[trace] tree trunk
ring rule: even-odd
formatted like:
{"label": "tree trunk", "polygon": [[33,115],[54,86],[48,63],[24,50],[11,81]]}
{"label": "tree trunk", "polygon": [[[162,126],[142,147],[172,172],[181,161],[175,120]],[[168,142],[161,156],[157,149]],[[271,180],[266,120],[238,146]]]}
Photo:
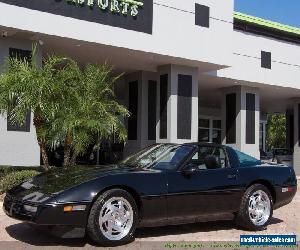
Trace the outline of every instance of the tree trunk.
{"label": "tree trunk", "polygon": [[76,165],[76,161],[77,155],[74,151],[73,153],[70,164],[71,166],[75,166]]}
{"label": "tree trunk", "polygon": [[43,168],[47,171],[49,170],[50,166],[49,167],[49,162],[47,153],[47,149],[44,142],[39,142],[39,144],[41,152],[43,164]]}
{"label": "tree trunk", "polygon": [[37,112],[34,115],[33,122],[36,129],[37,139],[41,152],[43,162],[43,166],[42,167],[47,171],[50,169],[48,156],[47,151],[47,144],[45,140],[40,137],[40,132],[44,124],[44,119],[40,116],[36,114]]}
{"label": "tree trunk", "polygon": [[64,161],[63,166],[66,167],[70,167],[71,161],[71,137],[68,133],[65,138],[64,147]]}

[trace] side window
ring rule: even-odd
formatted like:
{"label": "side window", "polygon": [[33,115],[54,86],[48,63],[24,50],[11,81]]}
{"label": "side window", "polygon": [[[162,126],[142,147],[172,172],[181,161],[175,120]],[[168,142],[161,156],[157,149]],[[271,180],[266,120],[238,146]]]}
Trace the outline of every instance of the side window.
{"label": "side window", "polygon": [[221,167],[219,168],[224,168],[228,166],[227,161],[227,157],[225,152],[223,148],[217,148],[217,150],[215,152],[214,156],[216,157],[218,164]]}
{"label": "side window", "polygon": [[199,149],[194,155],[191,160],[191,163],[197,166],[199,170],[203,170],[208,169],[205,163],[205,158],[209,156],[214,156],[217,162],[217,168],[224,168],[228,166],[228,162],[226,154],[223,148],[217,147],[204,146],[200,146]]}
{"label": "side window", "polygon": [[253,157],[241,152],[237,150],[235,150],[236,153],[241,167],[245,167],[259,165],[261,164],[261,161]]}

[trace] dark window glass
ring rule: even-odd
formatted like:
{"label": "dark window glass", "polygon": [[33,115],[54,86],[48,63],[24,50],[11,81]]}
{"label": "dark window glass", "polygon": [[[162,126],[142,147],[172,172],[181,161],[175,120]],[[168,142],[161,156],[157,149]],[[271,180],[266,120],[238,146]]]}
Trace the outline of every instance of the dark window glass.
{"label": "dark window glass", "polygon": [[156,140],[156,116],[157,98],[157,82],[155,81],[149,81],[148,84],[148,140]]}
{"label": "dark window glass", "polygon": [[[24,118],[24,122],[22,124],[14,123],[11,120],[10,116],[10,112],[8,109],[7,124],[7,131],[29,132],[30,132],[31,115],[31,111],[28,111]],[[16,58],[20,60],[25,60],[30,63],[31,61],[32,54],[31,51],[24,50],[13,48],[9,48],[9,56],[13,58]]]}
{"label": "dark window glass", "polygon": [[199,122],[199,127],[204,128],[209,128],[210,127],[209,122],[210,124],[210,120],[208,119],[200,119]]}
{"label": "dark window glass", "polygon": [[190,75],[183,75],[179,74],[178,77],[178,90],[177,111],[177,138],[180,139],[191,139],[191,130],[192,108],[192,76]]}
{"label": "dark window glass", "polygon": [[294,115],[289,115],[288,117],[289,123],[288,121],[289,127],[289,132],[288,137],[289,135],[289,148],[293,148],[294,146]]}
{"label": "dark window glass", "polygon": [[263,123],[260,123],[260,127],[259,140],[259,146],[260,150],[263,150],[263,142],[264,134],[263,127]]}
{"label": "dark window glass", "polygon": [[191,163],[198,166],[198,169],[202,170],[207,169],[206,165],[204,163],[205,158],[209,156],[213,156],[216,157],[218,164],[219,168],[225,168],[227,165],[227,158],[224,150],[223,149],[218,147],[200,146],[199,149],[192,158],[191,161]]}
{"label": "dark window glass", "polygon": [[236,142],[236,118],[237,114],[236,107],[236,95],[237,94],[234,93],[226,95],[226,143],[229,144],[235,144]]}
{"label": "dark window glass", "polygon": [[262,68],[271,69],[271,52],[269,52],[261,51],[261,66]]}
{"label": "dark window glass", "polygon": [[212,135],[212,142],[217,144],[221,144],[221,130],[215,130],[214,128]]}
{"label": "dark window glass", "polygon": [[195,6],[195,24],[199,26],[209,28],[210,22],[210,8],[207,6],[201,5],[196,3]]}
{"label": "dark window glass", "polygon": [[9,48],[9,56],[13,58],[16,58],[23,61],[26,60],[26,61],[31,62],[32,55],[31,51],[19,49],[13,48]]}
{"label": "dark window glass", "polygon": [[160,76],[160,139],[166,139],[167,137],[167,125],[168,107],[167,109],[168,103],[168,74],[166,74]]}
{"label": "dark window glass", "polygon": [[221,120],[213,120],[213,128],[216,129],[221,129]]}
{"label": "dark window glass", "polygon": [[246,93],[246,144],[255,144],[255,94],[250,93]]}
{"label": "dark window glass", "polygon": [[24,123],[20,124],[17,123],[13,123],[10,118],[9,112],[8,111],[7,122],[7,131],[27,132],[30,132],[31,114],[31,111],[28,111],[25,117]]}
{"label": "dark window glass", "polygon": [[134,81],[129,83],[129,110],[131,115],[128,120],[128,140],[137,140],[137,133],[138,113],[138,81]]}
{"label": "dark window glass", "polygon": [[209,142],[209,129],[204,129],[200,128],[199,131],[199,142]]}

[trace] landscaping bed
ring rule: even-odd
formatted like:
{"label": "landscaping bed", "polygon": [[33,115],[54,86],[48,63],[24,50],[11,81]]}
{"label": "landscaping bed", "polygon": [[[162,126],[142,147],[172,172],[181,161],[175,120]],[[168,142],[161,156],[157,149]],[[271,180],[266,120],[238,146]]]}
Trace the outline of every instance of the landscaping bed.
{"label": "landscaping bed", "polygon": [[18,167],[4,166],[0,166],[0,201],[3,200],[6,191],[15,186],[43,172],[43,169],[40,167]]}

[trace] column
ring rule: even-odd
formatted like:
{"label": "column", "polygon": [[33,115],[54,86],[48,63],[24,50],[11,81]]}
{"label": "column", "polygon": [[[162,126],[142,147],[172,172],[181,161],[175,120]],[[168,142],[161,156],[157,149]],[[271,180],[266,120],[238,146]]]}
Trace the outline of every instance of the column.
{"label": "column", "polygon": [[286,111],[286,147],[291,150],[295,149],[294,148],[294,110],[292,109],[290,109]]}
{"label": "column", "polygon": [[124,151],[124,155],[125,157],[138,151],[143,148],[156,143],[156,132],[157,120],[156,120],[157,87],[158,83],[157,78],[157,74],[152,72],[139,71],[126,75],[125,77],[126,105],[131,114],[130,118],[127,119],[128,136],[128,140],[125,146]]}
{"label": "column", "polygon": [[235,87],[224,88],[221,90],[223,94],[222,103],[222,133],[223,143],[259,159],[260,155],[259,150],[259,135],[260,113],[260,102],[258,89],[245,86],[233,86]]}
{"label": "column", "polygon": [[160,143],[179,143],[198,142],[198,72],[197,68],[174,65],[166,65],[158,68],[158,77],[159,85],[158,90],[157,111],[157,118],[158,122],[156,130],[156,141]]}

